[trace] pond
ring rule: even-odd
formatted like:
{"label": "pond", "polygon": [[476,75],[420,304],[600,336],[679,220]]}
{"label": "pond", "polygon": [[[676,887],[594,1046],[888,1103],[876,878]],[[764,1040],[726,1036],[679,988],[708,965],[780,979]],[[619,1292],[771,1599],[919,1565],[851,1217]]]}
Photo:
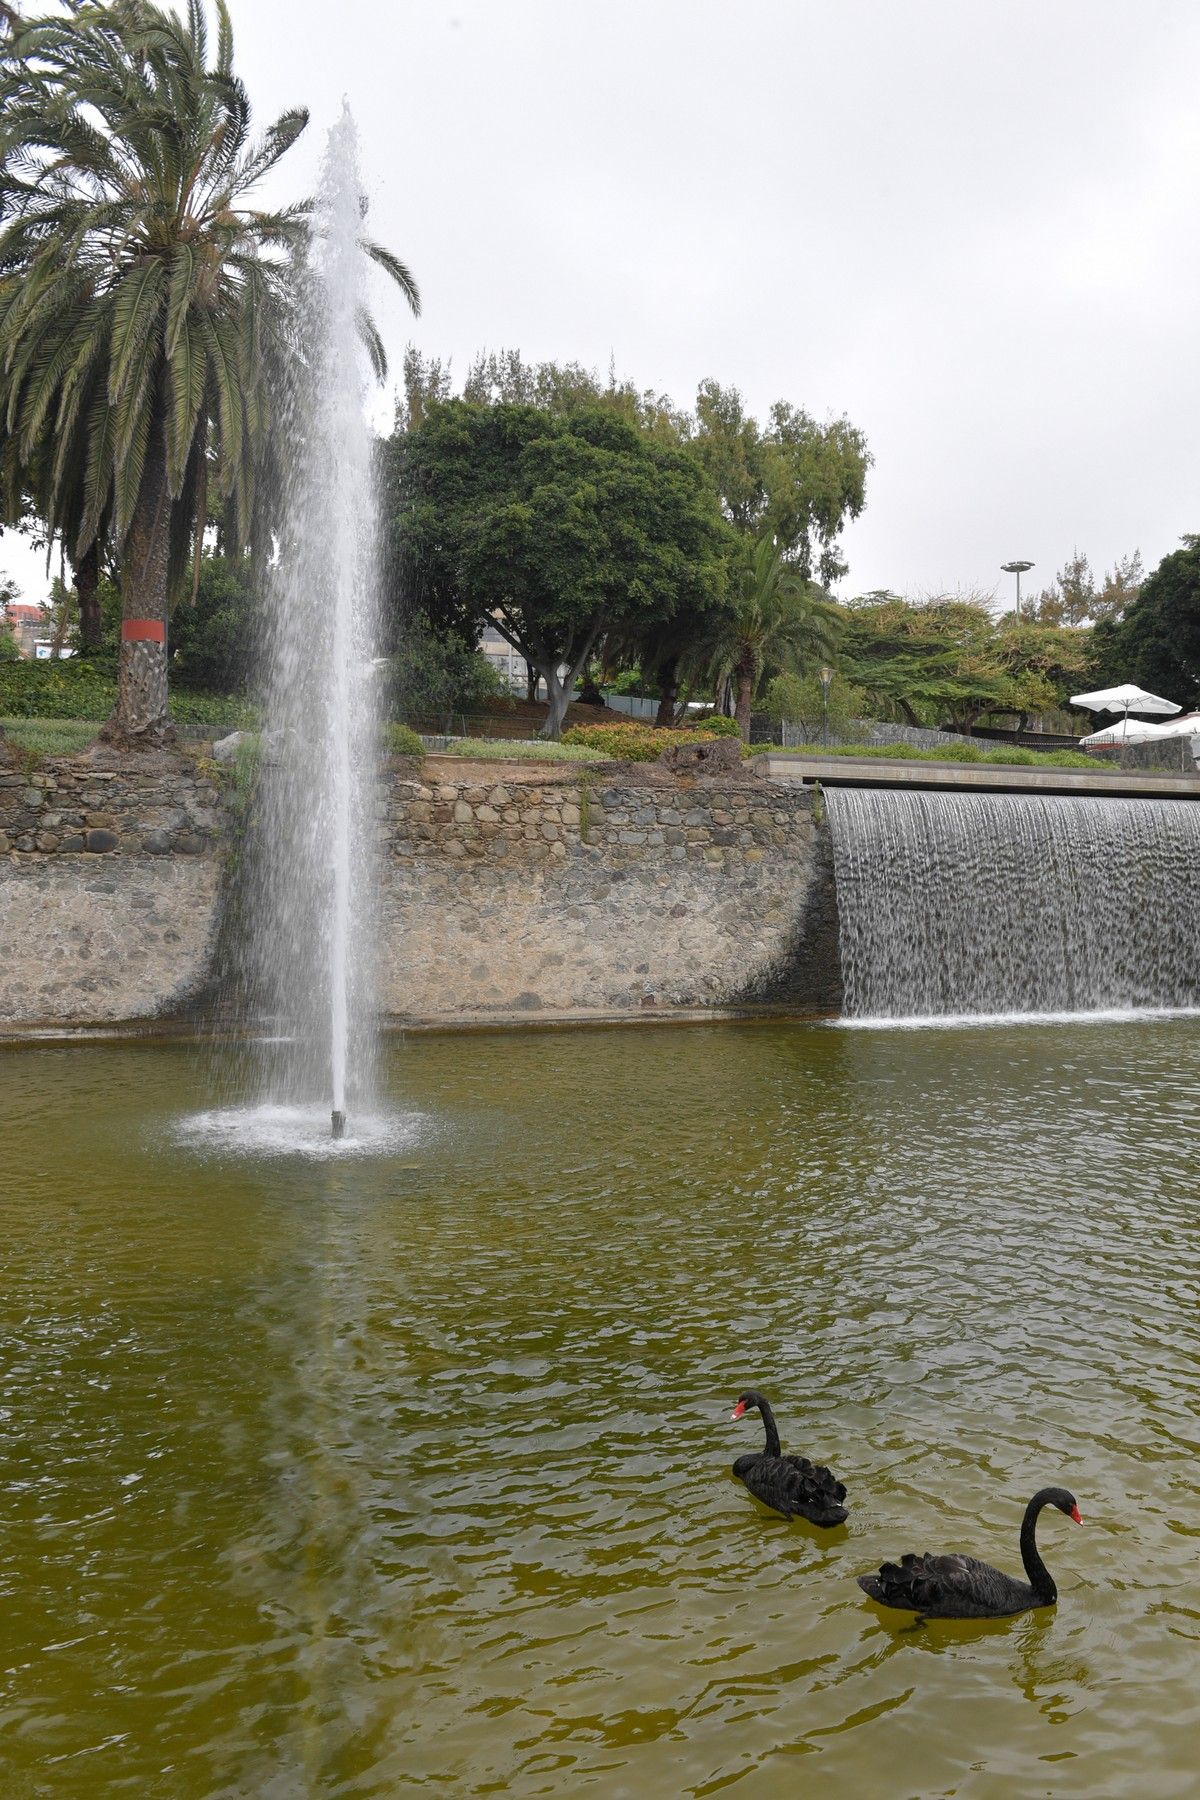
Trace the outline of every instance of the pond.
{"label": "pond", "polygon": [[[768,1024],[410,1037],[389,1044],[386,1074],[394,1122],[369,1155],[241,1154],[236,1134],[187,1125],[220,1095],[222,1054],[176,1044],[17,1049],[2,1055],[3,1429],[0,1477],[0,1754],[6,1795],[117,1797],[476,1795],[774,1796],[818,1779],[832,1795],[1192,1796],[1200,1731],[1200,1103],[1200,1025],[1176,1021],[902,1031]],[[853,1578],[906,1549],[966,1549],[1017,1573],[1023,1502],[1050,1481],[1074,1490],[1085,1524],[1044,1514],[1038,1541],[1060,1588],[1059,1607],[1007,1622],[912,1626],[868,1603]],[[762,1442],[759,1422],[728,1417],[747,1385],[774,1399],[785,1445],[830,1462],[849,1488],[850,1522],[829,1533],[767,1515],[729,1475],[731,1461]]]}

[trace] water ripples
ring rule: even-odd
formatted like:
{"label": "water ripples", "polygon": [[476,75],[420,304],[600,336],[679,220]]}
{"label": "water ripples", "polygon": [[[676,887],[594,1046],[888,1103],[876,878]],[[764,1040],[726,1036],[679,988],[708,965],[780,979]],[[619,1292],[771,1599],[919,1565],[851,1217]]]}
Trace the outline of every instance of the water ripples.
{"label": "water ripples", "polygon": [[[180,1051],[31,1052],[7,1063],[28,1180],[4,1183],[7,1457],[0,1585],[7,1620],[3,1683],[12,1768],[34,1793],[364,1796],[421,1790],[456,1794],[771,1795],[819,1777],[836,1791],[995,1796],[1189,1795],[1194,1789],[1200,1658],[1197,1179],[1200,1174],[1200,1033],[1182,1020],[1096,1031],[896,1033],[771,1027],[420,1040],[393,1057],[394,1102],[437,1127],[399,1154],[346,1160],[180,1158],[169,1150],[168,1122],[195,1109],[200,1068]],[[1086,1527],[1047,1515],[1039,1537],[1062,1596],[1057,1611],[1006,1622],[896,1630],[861,1598],[852,1576],[907,1548],[964,1548],[1017,1571],[1017,1532],[1028,1493],[1057,1479],[1077,1493]],[[727,1470],[759,1434],[727,1413],[747,1384],[772,1394],[786,1444],[829,1461],[849,1487],[850,1522],[826,1534],[761,1512]]]}

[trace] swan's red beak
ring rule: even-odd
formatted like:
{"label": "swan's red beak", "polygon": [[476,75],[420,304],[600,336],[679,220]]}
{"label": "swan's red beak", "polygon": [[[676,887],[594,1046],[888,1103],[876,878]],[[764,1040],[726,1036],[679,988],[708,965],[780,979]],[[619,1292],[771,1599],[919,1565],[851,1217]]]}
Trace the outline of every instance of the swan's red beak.
{"label": "swan's red beak", "polygon": [[740,1401],[736,1403],[731,1415],[731,1421],[735,1421],[741,1418],[744,1414],[746,1409],[744,1402]]}
{"label": "swan's red beak", "polygon": [[1078,1523],[1082,1523],[1082,1518],[1078,1507],[1077,1505],[1072,1507],[1071,1516],[1074,1522]]}

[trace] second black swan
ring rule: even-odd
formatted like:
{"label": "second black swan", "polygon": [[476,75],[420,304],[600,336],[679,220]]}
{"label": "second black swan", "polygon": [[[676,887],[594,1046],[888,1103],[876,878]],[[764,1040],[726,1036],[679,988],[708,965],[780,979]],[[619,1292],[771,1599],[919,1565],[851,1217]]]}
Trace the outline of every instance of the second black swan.
{"label": "second black swan", "polygon": [[849,1514],[842,1504],[846,1489],[828,1469],[801,1456],[783,1456],[774,1414],[767,1399],[755,1390],[740,1394],[730,1418],[741,1419],[747,1411],[759,1411],[764,1424],[766,1436],[764,1452],[738,1457],[731,1470],[757,1499],[786,1517],[802,1517],[816,1525],[831,1527],[843,1523]]}
{"label": "second black swan", "polygon": [[899,1564],[886,1561],[877,1573],[858,1577],[858,1585],[877,1603],[891,1608],[915,1612],[927,1618],[977,1618],[1010,1616],[1057,1602],[1057,1587],[1036,1549],[1036,1521],[1044,1508],[1051,1504],[1078,1523],[1082,1522],[1074,1496],[1063,1488],[1051,1486],[1038,1491],[1028,1503],[1020,1532],[1020,1550],[1028,1581],[1023,1582],[975,1558],[959,1554],[903,1555]]}

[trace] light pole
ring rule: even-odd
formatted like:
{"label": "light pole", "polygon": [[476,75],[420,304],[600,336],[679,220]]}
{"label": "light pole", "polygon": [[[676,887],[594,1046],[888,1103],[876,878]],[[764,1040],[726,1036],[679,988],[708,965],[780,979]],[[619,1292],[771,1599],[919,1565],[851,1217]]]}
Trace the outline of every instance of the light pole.
{"label": "light pole", "polygon": [[1018,620],[1021,616],[1021,574],[1035,566],[1031,561],[1023,560],[1013,560],[1001,565],[1003,571],[1016,574],[1016,611]]}
{"label": "light pole", "polygon": [[835,672],[831,667],[823,666],[819,669],[819,679],[822,691],[823,724],[822,731],[822,746],[828,748],[829,739],[828,728],[828,702],[830,686]]}

